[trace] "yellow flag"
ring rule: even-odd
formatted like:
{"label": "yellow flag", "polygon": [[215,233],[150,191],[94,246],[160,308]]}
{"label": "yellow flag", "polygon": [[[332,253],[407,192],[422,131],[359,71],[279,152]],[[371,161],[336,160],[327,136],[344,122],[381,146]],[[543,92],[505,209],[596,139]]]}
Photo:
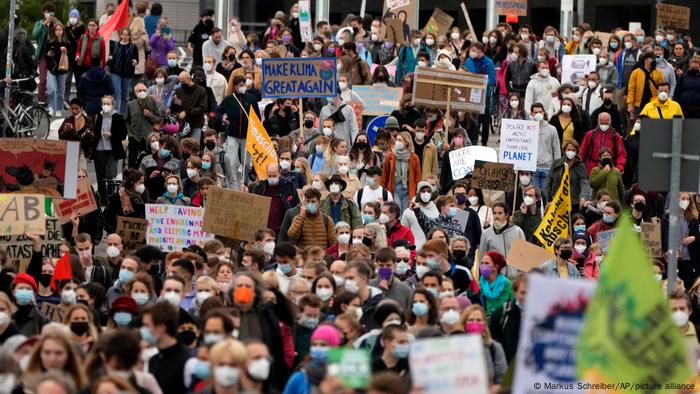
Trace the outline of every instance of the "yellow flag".
{"label": "yellow flag", "polygon": [[252,163],[255,169],[258,179],[263,180],[267,179],[267,166],[272,163],[277,163],[277,159],[276,152],[269,136],[255,112],[252,105],[249,112],[249,118],[246,142],[246,150],[251,156]]}
{"label": "yellow flag", "polygon": [[553,246],[555,239],[569,236],[571,204],[571,196],[569,167],[566,164],[560,185],[540,224],[534,232],[535,237],[541,242],[545,249],[554,252]]}

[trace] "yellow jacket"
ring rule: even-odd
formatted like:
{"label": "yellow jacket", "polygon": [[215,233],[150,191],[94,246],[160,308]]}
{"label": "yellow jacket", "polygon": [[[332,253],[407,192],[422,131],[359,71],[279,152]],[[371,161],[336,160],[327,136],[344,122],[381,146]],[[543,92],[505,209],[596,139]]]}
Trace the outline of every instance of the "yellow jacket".
{"label": "yellow jacket", "polygon": [[[626,104],[639,108],[640,107],[644,89],[645,75],[644,71],[640,68],[637,68],[632,71],[629,78]],[[652,96],[656,97],[657,93],[656,85],[665,81],[664,77],[661,71],[657,69],[655,69],[649,74],[654,83],[650,83],[650,87]]]}
{"label": "yellow jacket", "polygon": [[424,180],[429,174],[437,175],[438,171],[437,150],[436,146],[432,142],[428,142],[423,148],[422,167],[422,176]]}
{"label": "yellow jacket", "polygon": [[650,102],[645,105],[640,115],[653,119],[671,119],[677,117],[683,118],[683,113],[679,104],[675,101],[669,98],[663,104],[657,97],[653,97]]}
{"label": "yellow jacket", "polygon": [[574,42],[575,41],[571,40],[566,43],[565,48],[566,54],[570,55],[585,54],[586,54],[585,48],[584,48],[582,44]]}

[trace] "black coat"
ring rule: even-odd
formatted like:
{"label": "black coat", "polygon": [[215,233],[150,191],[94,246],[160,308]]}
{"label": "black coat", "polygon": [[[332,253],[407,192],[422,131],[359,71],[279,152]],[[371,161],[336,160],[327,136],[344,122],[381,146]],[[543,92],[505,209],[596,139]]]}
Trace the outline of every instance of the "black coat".
{"label": "black coat", "polygon": [[118,192],[110,196],[104,214],[104,228],[108,234],[113,233],[116,231],[118,216],[124,216],[145,219],[145,201],[141,198],[130,198],[130,200],[133,211],[132,213],[124,214],[119,194]]}
{"label": "black coat", "polygon": [[[115,113],[112,116],[112,122],[110,131],[111,133],[110,142],[112,146],[112,153],[115,160],[124,159],[126,158],[125,152],[122,143],[127,137],[127,128],[126,123],[122,115]],[[94,126],[93,131],[96,137],[93,142],[92,148],[93,152],[97,150],[97,147],[101,138],[102,123],[103,117],[101,113],[92,118]]]}
{"label": "black coat", "polygon": [[686,72],[678,78],[674,94],[674,100],[680,104],[685,118],[700,118],[700,73],[692,74]]}
{"label": "black coat", "polygon": [[518,345],[522,311],[512,300],[507,302],[502,306],[494,311],[489,320],[489,329],[494,340],[498,341],[503,346],[506,358],[509,364],[515,356]]}
{"label": "black coat", "polygon": [[185,364],[190,357],[190,351],[179,342],[177,344],[165,349],[160,349],[159,353],[153,356],[149,361],[149,371],[156,379],[163,393],[180,393],[184,394],[186,390],[183,379],[184,369]]}
{"label": "black coat", "polygon": [[[297,206],[300,202],[296,188],[293,184],[281,178],[277,190],[277,194],[271,198],[280,198],[283,205],[283,209],[286,213],[290,208]],[[268,184],[267,181],[263,181],[256,184],[250,191],[254,194],[265,196]]]}
{"label": "black coat", "polygon": [[[581,142],[587,130],[585,129],[581,120],[574,120],[572,117],[572,123],[574,128],[574,132],[573,137],[577,142]],[[559,118],[559,115],[554,115],[549,122],[557,131],[558,137],[559,135],[559,140],[563,142],[563,129],[569,124],[562,125]]]}
{"label": "black coat", "polygon": [[84,104],[85,112],[90,115],[98,114],[101,110],[101,99],[106,95],[113,95],[114,89],[111,78],[101,67],[92,67],[86,72],[84,72],[78,85],[77,97],[81,99]]}

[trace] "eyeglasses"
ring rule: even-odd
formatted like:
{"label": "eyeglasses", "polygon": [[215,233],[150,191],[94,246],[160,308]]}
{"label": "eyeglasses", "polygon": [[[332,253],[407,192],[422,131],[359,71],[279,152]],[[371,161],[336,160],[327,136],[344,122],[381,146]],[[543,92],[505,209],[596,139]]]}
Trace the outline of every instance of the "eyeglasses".
{"label": "eyeglasses", "polygon": [[407,263],[410,262],[410,258],[406,257],[408,258],[401,258],[403,259],[397,258],[395,261],[396,263],[403,262]]}

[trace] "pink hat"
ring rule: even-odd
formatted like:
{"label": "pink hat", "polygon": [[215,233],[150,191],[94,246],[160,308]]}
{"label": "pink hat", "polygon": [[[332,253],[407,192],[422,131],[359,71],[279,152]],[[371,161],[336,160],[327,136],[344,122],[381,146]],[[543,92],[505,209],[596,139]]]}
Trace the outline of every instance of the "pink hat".
{"label": "pink hat", "polygon": [[317,327],[314,331],[311,337],[311,342],[318,340],[324,341],[331,347],[336,347],[340,346],[342,339],[342,335],[340,331],[333,326],[329,324],[324,324]]}

